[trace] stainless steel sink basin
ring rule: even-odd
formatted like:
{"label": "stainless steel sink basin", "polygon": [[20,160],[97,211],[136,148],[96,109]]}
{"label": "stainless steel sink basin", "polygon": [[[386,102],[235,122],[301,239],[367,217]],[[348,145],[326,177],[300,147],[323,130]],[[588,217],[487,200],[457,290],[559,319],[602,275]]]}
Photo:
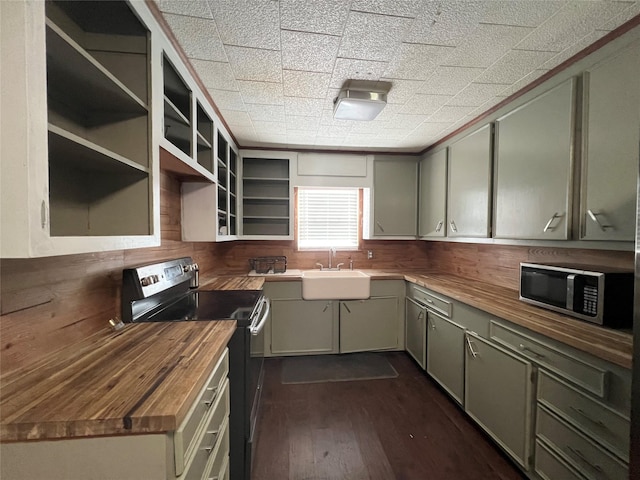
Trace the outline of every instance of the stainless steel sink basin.
{"label": "stainless steel sink basin", "polygon": [[303,299],[307,300],[330,299],[334,300],[363,299],[369,298],[370,294],[370,276],[358,270],[307,270],[302,272],[302,295]]}

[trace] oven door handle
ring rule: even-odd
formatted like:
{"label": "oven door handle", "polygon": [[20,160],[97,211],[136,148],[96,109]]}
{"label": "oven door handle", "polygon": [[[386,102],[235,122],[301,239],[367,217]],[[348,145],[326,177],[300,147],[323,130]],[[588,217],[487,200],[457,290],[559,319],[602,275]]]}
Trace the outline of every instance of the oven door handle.
{"label": "oven door handle", "polygon": [[263,300],[263,305],[261,309],[262,311],[262,316],[255,326],[254,323],[249,327],[250,333],[255,336],[259,334],[263,329],[269,315],[270,311],[270,303],[269,299],[265,297]]}

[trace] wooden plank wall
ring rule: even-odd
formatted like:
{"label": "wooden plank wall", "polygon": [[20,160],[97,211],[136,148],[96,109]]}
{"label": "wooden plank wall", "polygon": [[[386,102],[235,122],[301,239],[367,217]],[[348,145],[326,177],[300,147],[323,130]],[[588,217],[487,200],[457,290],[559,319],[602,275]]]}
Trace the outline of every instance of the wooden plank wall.
{"label": "wooden plank wall", "polygon": [[474,244],[447,242],[424,242],[424,250],[432,267],[438,271],[517,290],[519,285],[519,262],[562,263],[574,263],[622,267],[634,270],[634,252],[560,248],[483,244]]}

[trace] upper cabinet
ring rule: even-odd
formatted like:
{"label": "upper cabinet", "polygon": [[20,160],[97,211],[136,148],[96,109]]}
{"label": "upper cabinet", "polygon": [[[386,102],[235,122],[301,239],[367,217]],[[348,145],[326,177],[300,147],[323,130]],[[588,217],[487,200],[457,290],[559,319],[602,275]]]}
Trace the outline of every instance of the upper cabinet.
{"label": "upper cabinet", "polygon": [[158,187],[153,177],[158,153],[153,152],[151,136],[152,125],[150,79],[150,32],[143,20],[150,21],[150,14],[142,4],[136,12],[125,1],[57,2],[1,2],[1,31],[2,93],[1,102],[4,120],[1,125],[2,143],[2,222],[1,257],[47,256],[159,245]]}
{"label": "upper cabinet", "polygon": [[449,151],[447,220],[449,237],[490,237],[491,185],[492,127],[490,123],[451,145]]}
{"label": "upper cabinet", "polygon": [[392,159],[374,159],[373,205],[371,227],[373,237],[394,237],[402,236],[415,238],[417,231],[417,163],[414,159],[407,160],[390,158]]}
{"label": "upper cabinet", "polygon": [[561,240],[568,239],[571,225],[571,194],[574,118],[575,80],[571,79],[497,120],[496,133],[494,236],[498,238]]}
{"label": "upper cabinet", "polygon": [[421,160],[419,166],[420,172],[419,183],[419,217],[418,233],[420,237],[444,237],[447,229],[446,223],[447,179],[447,148],[427,155]]}
{"label": "upper cabinet", "polygon": [[640,138],[640,47],[637,42],[614,57],[597,64],[585,72],[583,87],[583,138],[580,225],[580,238],[587,240],[602,240],[633,241],[635,237],[636,209],[636,191]]}

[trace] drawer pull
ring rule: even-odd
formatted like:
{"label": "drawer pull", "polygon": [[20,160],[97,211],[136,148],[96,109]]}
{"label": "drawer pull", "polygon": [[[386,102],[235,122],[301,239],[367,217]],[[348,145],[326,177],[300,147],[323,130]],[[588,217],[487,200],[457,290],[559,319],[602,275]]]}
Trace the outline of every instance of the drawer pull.
{"label": "drawer pull", "polygon": [[471,340],[467,336],[466,341],[467,345],[470,352],[473,358],[477,358],[478,354],[479,353],[474,350]]}
{"label": "drawer pull", "polygon": [[209,455],[213,449],[214,449],[219,431],[220,430],[214,430],[212,431],[208,431],[205,433],[212,435],[212,441],[210,446],[203,447],[203,451],[204,449]]}
{"label": "drawer pull", "polygon": [[430,298],[425,298],[425,301],[430,304],[433,304],[433,300],[429,299]]}
{"label": "drawer pull", "polygon": [[539,359],[541,359],[545,358],[545,355],[539,353],[529,348],[522,344],[520,344],[519,347],[520,351],[524,352],[525,353],[529,353]]}
{"label": "drawer pull", "polygon": [[602,421],[591,418],[590,416],[581,409],[576,407],[570,406],[569,409],[575,412],[583,418],[587,420],[593,424],[601,428],[606,429],[607,429],[607,426]]}
{"label": "drawer pull", "polygon": [[577,449],[570,446],[566,446],[567,450],[576,458],[580,461],[600,474],[604,476],[604,471],[602,467],[596,464],[595,465],[591,463],[581,451]]}
{"label": "drawer pull", "polygon": [[213,394],[211,398],[202,402],[208,407],[210,407],[214,400],[215,400],[218,388],[217,386],[215,387],[209,387],[205,390],[208,392],[212,392]]}

